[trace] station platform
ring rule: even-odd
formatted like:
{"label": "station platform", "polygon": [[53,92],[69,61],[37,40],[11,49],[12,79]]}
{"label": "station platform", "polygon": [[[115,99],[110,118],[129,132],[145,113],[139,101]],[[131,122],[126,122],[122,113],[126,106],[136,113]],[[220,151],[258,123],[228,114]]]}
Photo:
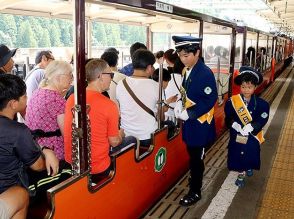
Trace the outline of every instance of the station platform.
{"label": "station platform", "polygon": [[229,137],[228,130],[222,135],[206,154],[205,163],[205,172],[202,191],[202,199],[194,205],[189,207],[183,207],[178,204],[182,196],[188,192],[188,172],[144,217],[145,219],[166,218],[177,219],[181,218],[190,219],[217,219],[221,218],[230,219],[254,219],[252,218],[281,219],[294,218],[294,120],[294,97],[293,93],[294,83],[294,67],[290,64],[279,76],[260,96],[271,104],[270,117],[266,127],[264,127],[266,141],[261,146],[261,167],[260,171],[255,171],[253,177],[246,177],[246,185],[242,188],[238,188],[234,183],[238,173],[227,171],[227,148]]}

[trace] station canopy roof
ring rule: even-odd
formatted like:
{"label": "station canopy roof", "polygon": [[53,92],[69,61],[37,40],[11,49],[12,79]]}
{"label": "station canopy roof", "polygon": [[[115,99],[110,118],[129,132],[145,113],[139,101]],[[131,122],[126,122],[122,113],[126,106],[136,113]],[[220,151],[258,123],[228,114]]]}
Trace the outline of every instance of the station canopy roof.
{"label": "station canopy roof", "polygon": [[[192,10],[232,22],[250,27],[274,34],[283,34],[294,37],[294,0],[159,0],[162,2],[167,3]],[[116,7],[101,0],[86,0],[86,19],[91,20],[127,23],[141,25],[149,25],[166,22],[176,24],[175,27],[182,27],[187,29],[184,24],[191,25],[196,22],[191,19],[165,14],[145,12],[139,10],[133,11],[126,10],[122,7]],[[0,0],[0,13],[53,17],[60,18],[71,18],[73,11],[73,0]]]}
{"label": "station canopy roof", "polygon": [[226,20],[234,22],[240,25],[244,25],[267,32],[275,34],[284,34],[289,36],[294,37],[294,0],[203,0],[160,0],[163,2],[171,4],[206,14]]}

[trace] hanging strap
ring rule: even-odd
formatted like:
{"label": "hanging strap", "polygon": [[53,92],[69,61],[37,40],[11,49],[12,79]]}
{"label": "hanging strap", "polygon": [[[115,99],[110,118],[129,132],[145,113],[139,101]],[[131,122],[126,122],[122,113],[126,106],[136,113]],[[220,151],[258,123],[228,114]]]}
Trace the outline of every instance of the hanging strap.
{"label": "hanging strap", "polygon": [[35,129],[37,130],[31,130],[31,134],[32,134],[34,139],[41,138],[47,138],[57,136],[57,137],[62,136],[60,129],[58,129],[54,131],[47,131],[47,132],[43,130],[39,129]]}
{"label": "hanging strap", "polygon": [[155,118],[156,120],[156,117],[153,111],[149,108],[143,103],[138,99],[138,98],[133,92],[127,83],[126,79],[127,78],[123,79],[123,84],[130,95],[139,106],[149,114]]}
{"label": "hanging strap", "polygon": [[25,82],[26,82],[28,78],[32,75],[33,72],[39,69],[42,69],[38,67],[35,68],[33,68],[28,74],[25,78]]}

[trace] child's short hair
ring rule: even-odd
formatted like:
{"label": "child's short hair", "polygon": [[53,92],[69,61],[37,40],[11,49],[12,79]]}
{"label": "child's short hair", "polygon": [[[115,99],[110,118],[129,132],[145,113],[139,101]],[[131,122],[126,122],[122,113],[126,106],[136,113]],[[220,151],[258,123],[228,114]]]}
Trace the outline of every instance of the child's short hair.
{"label": "child's short hair", "polygon": [[11,100],[17,100],[26,93],[26,85],[24,81],[19,77],[15,75],[7,74],[0,74],[0,109],[1,111],[6,107],[8,102]]}
{"label": "child's short hair", "polygon": [[[162,80],[168,82],[171,80],[171,76],[168,70],[164,68],[163,67],[163,71]],[[152,77],[152,79],[158,82],[159,80],[159,69],[156,69],[153,74]]]}
{"label": "child's short hair", "polygon": [[253,83],[256,87],[258,84],[258,79],[256,77],[249,73],[244,73],[241,78],[240,80],[241,84],[244,82],[249,83],[247,82],[251,82],[252,85]]}
{"label": "child's short hair", "polygon": [[132,62],[134,70],[135,69],[142,70],[147,70],[145,69],[149,66],[147,65],[153,65],[155,62],[155,57],[153,53],[148,50],[144,49],[138,49],[133,55]]}

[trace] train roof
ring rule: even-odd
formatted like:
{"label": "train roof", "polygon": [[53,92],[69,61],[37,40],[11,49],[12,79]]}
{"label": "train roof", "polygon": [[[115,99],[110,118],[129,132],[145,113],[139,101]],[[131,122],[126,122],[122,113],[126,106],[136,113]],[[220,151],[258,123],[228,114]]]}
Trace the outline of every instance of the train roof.
{"label": "train roof", "polygon": [[[161,32],[168,32],[168,30],[163,29],[164,25],[157,27],[159,23],[165,23],[166,29],[171,28],[173,33],[177,29],[182,33],[187,32],[191,33],[192,25],[201,21],[217,24],[224,26],[231,27],[235,26],[235,24],[230,22],[189,10],[157,1],[149,0],[137,0],[133,1],[121,0],[86,0],[86,8],[85,10],[86,20],[110,22],[115,23],[123,23],[144,26],[151,26],[151,31],[155,32],[158,27]],[[66,19],[72,19],[73,9],[73,0],[50,0],[46,1],[32,0],[5,0],[1,1],[0,12],[17,15],[36,16]],[[172,27],[173,25],[178,28],[173,28]],[[199,28],[195,28],[197,32]]]}

